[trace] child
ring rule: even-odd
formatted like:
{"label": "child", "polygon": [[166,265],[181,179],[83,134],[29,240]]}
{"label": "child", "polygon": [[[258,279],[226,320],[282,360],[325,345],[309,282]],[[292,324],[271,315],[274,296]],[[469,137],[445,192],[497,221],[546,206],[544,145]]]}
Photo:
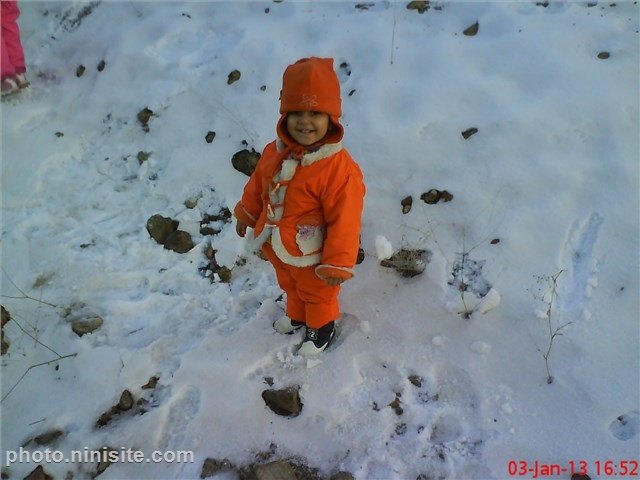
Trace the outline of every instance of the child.
{"label": "child", "polygon": [[16,0],[2,0],[1,5],[1,63],[0,67],[1,73],[1,95],[3,98],[13,94],[28,86],[29,84],[26,78],[26,70],[23,49],[20,38],[20,33],[17,21],[20,13]]}
{"label": "child", "polygon": [[297,353],[303,356],[317,355],[327,348],[335,335],[335,322],[340,316],[338,297],[341,284],[355,275],[353,269],[357,257],[365,188],[361,170],[341,143],[344,131],[339,121],[342,112],[339,81],[333,69],[333,58],[304,58],[285,69],[280,97],[280,117],[276,130],[279,138],[266,146],[254,172],[246,185],[241,199],[233,211],[237,220],[236,231],[243,238],[249,226],[254,229],[254,236],[264,255],[274,266],[279,285],[285,291],[287,300],[286,315],[272,324],[277,332],[289,334],[304,326],[306,330],[304,340]]}

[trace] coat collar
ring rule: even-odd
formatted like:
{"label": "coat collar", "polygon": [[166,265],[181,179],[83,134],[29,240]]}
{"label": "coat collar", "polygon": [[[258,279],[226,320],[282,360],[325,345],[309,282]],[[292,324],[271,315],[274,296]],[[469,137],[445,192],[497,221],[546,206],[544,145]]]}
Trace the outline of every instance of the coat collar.
{"label": "coat collar", "polygon": [[[341,141],[336,143],[324,144],[320,146],[304,152],[300,161],[301,166],[308,166],[318,161],[329,157],[339,152],[343,147]],[[277,152],[283,152],[291,149],[281,139],[277,139],[276,142]]]}

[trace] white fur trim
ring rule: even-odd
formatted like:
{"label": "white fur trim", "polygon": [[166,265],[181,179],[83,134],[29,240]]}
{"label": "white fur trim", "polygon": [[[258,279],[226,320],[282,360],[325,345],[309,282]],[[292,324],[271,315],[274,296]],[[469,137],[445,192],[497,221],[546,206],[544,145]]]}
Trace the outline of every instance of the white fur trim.
{"label": "white fur trim", "polygon": [[321,146],[318,150],[304,155],[301,161],[301,165],[306,167],[318,161],[331,156],[339,152],[343,147],[341,142],[333,144],[326,144]]}
{"label": "white fur trim", "polygon": [[280,260],[286,264],[298,267],[305,267],[317,265],[321,259],[321,253],[314,254],[312,255],[298,256],[291,255],[286,249],[282,241],[279,229],[275,226],[272,231],[271,241],[271,245],[275,253]]}

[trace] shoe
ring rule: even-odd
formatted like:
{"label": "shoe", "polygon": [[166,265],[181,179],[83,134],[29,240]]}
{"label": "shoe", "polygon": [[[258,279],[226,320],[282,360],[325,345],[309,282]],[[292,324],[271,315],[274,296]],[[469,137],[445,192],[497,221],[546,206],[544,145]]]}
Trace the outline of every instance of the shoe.
{"label": "shoe", "polygon": [[18,84],[15,77],[11,77],[1,80],[1,96],[6,97],[18,92],[19,90]]}
{"label": "shoe", "polygon": [[273,327],[278,333],[285,334],[291,334],[295,331],[303,327],[305,323],[293,320],[291,320],[288,316],[284,316],[277,320],[273,323]]}
{"label": "shoe", "polygon": [[319,329],[307,328],[305,338],[297,353],[299,356],[314,356],[324,351],[331,343],[335,335],[335,322],[331,322]]}
{"label": "shoe", "polygon": [[26,73],[20,73],[16,75],[15,80],[19,89],[23,89],[29,86],[30,84],[26,76]]}

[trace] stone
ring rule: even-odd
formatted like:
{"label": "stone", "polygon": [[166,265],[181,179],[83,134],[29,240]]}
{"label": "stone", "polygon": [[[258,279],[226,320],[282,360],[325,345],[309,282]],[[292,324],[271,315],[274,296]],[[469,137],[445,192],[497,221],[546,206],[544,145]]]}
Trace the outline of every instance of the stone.
{"label": "stone", "polygon": [[403,214],[408,214],[410,211],[412,207],[413,200],[412,196],[408,196],[404,198],[401,201],[402,210]]}
{"label": "stone", "polygon": [[423,0],[412,0],[414,1],[410,1],[406,8],[412,10],[416,10],[421,14],[422,14],[430,9],[429,1]]}
{"label": "stone", "polygon": [[169,234],[169,235],[164,243],[164,246],[166,249],[174,251],[178,253],[186,253],[192,249],[195,245],[190,234],[187,232],[181,230],[177,230]]}
{"label": "stone", "polygon": [[98,329],[102,326],[104,322],[101,317],[95,317],[90,319],[82,318],[72,321],[72,331],[81,337],[86,334],[92,333],[94,331]]}
{"label": "stone", "polygon": [[470,26],[463,31],[464,36],[474,36],[478,33],[479,29],[479,24],[477,21],[476,23]]}
{"label": "stone", "polygon": [[57,429],[55,430],[49,431],[39,435],[34,438],[34,442],[40,446],[53,444],[51,443],[55,442],[59,438],[65,434],[62,430]]}
{"label": "stone", "polygon": [[227,84],[232,84],[239,80],[241,77],[241,72],[237,70],[233,70],[228,76]]}
{"label": "stone", "polygon": [[160,244],[164,244],[171,233],[177,230],[179,222],[170,218],[157,214],[156,214],[148,219],[146,227],[148,232],[153,239]]}
{"label": "stone", "polygon": [[280,416],[295,417],[301,413],[303,405],[300,399],[298,387],[294,386],[291,386],[284,389],[278,390],[273,389],[262,391],[262,397],[268,407],[275,413]]}
{"label": "stone", "polygon": [[473,135],[478,132],[478,129],[474,127],[472,127],[462,132],[462,135],[465,140],[469,138]]}
{"label": "stone", "polygon": [[259,465],[255,465],[253,468],[253,472],[257,480],[298,480],[295,472],[290,463],[284,460],[279,460],[267,464]]}
{"label": "stone", "polygon": [[133,407],[134,403],[134,399],[132,393],[128,390],[125,389],[121,395],[120,399],[117,405],[118,411],[128,411]]}
{"label": "stone", "polygon": [[204,463],[201,471],[200,478],[204,479],[221,473],[230,471],[234,469],[234,467],[228,459],[216,460],[218,459],[207,458]]}
{"label": "stone", "polygon": [[24,476],[24,480],[53,480],[53,477],[45,472],[44,468],[40,465],[37,467],[30,473],[25,477]]}
{"label": "stone", "polygon": [[402,277],[411,278],[423,273],[432,253],[426,250],[418,249],[420,250],[402,249],[394,254],[390,259],[380,261],[380,265],[384,267],[392,268],[399,272]]}
{"label": "stone", "polygon": [[243,150],[236,152],[233,156],[231,161],[234,168],[238,171],[248,176],[252,174],[256,167],[257,163],[260,158],[260,154],[257,152],[244,149]]}

